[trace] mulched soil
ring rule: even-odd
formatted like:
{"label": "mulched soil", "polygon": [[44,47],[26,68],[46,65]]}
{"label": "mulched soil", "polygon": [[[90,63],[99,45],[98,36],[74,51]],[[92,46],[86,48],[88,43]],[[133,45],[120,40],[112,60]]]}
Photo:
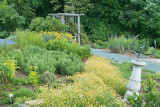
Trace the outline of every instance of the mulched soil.
{"label": "mulched soil", "polygon": [[19,69],[16,69],[17,72],[15,76],[20,78],[24,78],[24,77],[28,75],[25,73],[25,72],[18,68]]}

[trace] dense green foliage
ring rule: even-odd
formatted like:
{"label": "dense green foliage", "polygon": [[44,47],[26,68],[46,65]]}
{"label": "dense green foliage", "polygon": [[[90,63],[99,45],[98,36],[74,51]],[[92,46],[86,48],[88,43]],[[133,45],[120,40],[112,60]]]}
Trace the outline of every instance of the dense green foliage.
{"label": "dense green foliage", "polygon": [[17,60],[18,65],[22,68],[25,72],[30,73],[30,66],[35,66],[37,67],[37,71],[40,75],[41,74],[46,71],[52,72],[55,73],[55,72],[63,75],[72,75],[76,72],[81,72],[83,69],[83,65],[79,56],[77,55],[71,54],[73,53],[68,54],[58,51],[47,51],[46,49],[42,49],[36,46],[28,48],[27,48],[22,52],[23,51],[19,51],[15,52],[15,56]]}
{"label": "dense green foliage", "polygon": [[[159,6],[160,1],[154,0],[146,0],[148,1],[140,0],[139,1],[133,0],[120,0],[122,1],[116,0],[111,0],[113,1],[107,0],[100,0],[102,1],[95,0],[97,1],[93,1],[94,7],[95,8],[91,9],[90,10],[84,18],[83,23],[85,27],[86,30],[90,36],[91,40],[93,41],[98,38],[101,39],[101,38],[106,39],[107,36],[114,35],[120,35],[125,33],[125,35],[129,35],[133,34],[134,35],[141,34],[143,39],[143,37],[145,37],[152,38],[150,39],[157,38],[157,40],[160,35],[159,33],[160,23],[159,25],[160,16],[159,11],[160,13],[160,4]],[[96,34],[93,32],[94,30],[95,29]],[[100,27],[103,26],[105,27]],[[101,30],[98,29],[100,28]],[[99,35],[102,34],[101,36]],[[104,34],[105,32],[105,36]]]}
{"label": "dense green foliage", "polygon": [[14,9],[12,5],[7,5],[7,3],[1,1],[0,4],[0,38],[4,38],[8,36],[9,36],[10,32],[14,31],[17,27],[18,28],[23,25],[25,21],[24,17],[19,15],[15,9]]}
{"label": "dense green foliage", "polygon": [[[7,3],[1,2],[0,8],[2,9],[1,14],[2,12],[2,18],[8,21],[1,21],[6,23],[1,23],[3,27],[5,25],[6,27],[1,28],[1,38],[8,34],[8,32],[14,31],[17,26],[20,25],[24,24],[26,25],[21,27],[23,28],[27,28],[30,24],[31,20],[37,16],[47,16],[47,14],[52,13],[61,13],[65,12],[74,13],[85,13],[85,15],[81,17],[81,21],[85,30],[89,36],[90,41],[102,40],[103,41],[108,40],[108,37],[115,35],[119,36],[123,34],[124,34],[128,37],[132,35],[142,34],[141,38],[142,38],[146,37],[152,39],[157,39],[158,43],[158,47],[159,46],[160,26],[160,1],[158,0],[138,0],[140,1],[132,0],[96,0],[80,0],[82,1],[74,0],[37,0],[39,1],[31,0],[17,0],[19,1],[11,0],[3,0]],[[37,18],[31,23],[32,27],[35,26],[33,30],[37,30],[35,28],[41,27],[39,25],[40,24],[45,27],[44,22],[45,22],[43,18]],[[42,20],[40,21],[42,22],[37,25],[32,23],[38,19]],[[47,27],[50,21],[49,20],[46,24]],[[7,13],[6,12],[10,14],[8,14],[3,15],[3,13]],[[45,30],[41,28],[40,28],[40,29]],[[7,15],[7,17],[3,17],[6,16]],[[9,17],[11,18],[6,18]],[[7,26],[10,25],[12,26]]]}
{"label": "dense green foliage", "polygon": [[81,58],[81,59],[85,59],[89,57],[90,55],[91,57],[91,49],[90,51],[89,47],[81,47],[77,44],[74,43],[70,44],[68,42],[61,40],[53,40],[49,41],[46,45],[46,49],[50,50],[54,50],[65,51],[68,53],[74,53],[78,54]]}
{"label": "dense green foliage", "polygon": [[14,97],[21,97],[25,96],[26,97],[30,97],[34,96],[34,92],[31,90],[27,88],[20,88],[20,89],[14,92]]}
{"label": "dense green foliage", "polygon": [[52,18],[48,16],[48,18],[47,16],[45,20],[43,17],[39,17],[32,19],[32,21],[29,27],[32,31],[38,31],[36,32],[45,31],[56,31],[60,32],[65,31],[66,27],[64,24],[63,24],[58,20]]}

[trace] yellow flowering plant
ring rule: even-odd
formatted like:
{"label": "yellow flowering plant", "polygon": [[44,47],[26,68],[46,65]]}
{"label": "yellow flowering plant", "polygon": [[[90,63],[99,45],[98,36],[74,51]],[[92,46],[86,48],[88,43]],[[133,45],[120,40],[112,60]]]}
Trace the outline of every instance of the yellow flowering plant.
{"label": "yellow flowering plant", "polygon": [[71,107],[69,106],[82,107],[100,107],[98,106],[116,107],[125,106],[122,101],[122,100],[115,91],[108,86],[104,84],[103,80],[97,76],[93,73],[86,73],[82,74],[78,74],[72,77],[75,81],[75,83],[67,85],[66,87],[63,87],[59,89],[50,88],[50,91],[46,86],[40,87],[42,93],[40,93],[36,94],[36,98],[41,99],[43,100],[43,104],[42,102],[41,106],[54,106],[59,107],[66,106]]}
{"label": "yellow flowering plant", "polygon": [[67,41],[72,41],[72,37],[73,38],[71,34],[67,33],[59,33],[55,31],[49,32],[45,32],[41,31],[39,34],[39,36],[43,37],[43,39],[47,42],[50,40],[55,39]]}
{"label": "yellow flowering plant", "polygon": [[[58,88],[59,89],[52,88],[51,87],[49,91],[47,86],[41,86],[40,88],[42,92],[43,93],[40,93],[36,94],[36,98],[44,100],[43,101],[40,106],[51,106],[62,107],[60,106],[69,107],[71,106],[76,107],[124,107],[126,106],[119,95],[121,93],[120,91],[124,92],[125,89],[126,91],[126,80],[121,77],[120,73],[117,68],[111,65],[110,62],[103,58],[102,58],[94,56],[88,59],[85,63],[85,72],[77,74],[73,76],[67,78],[72,78],[75,82],[71,84],[64,84],[64,87]],[[118,90],[119,87],[119,92]]]}
{"label": "yellow flowering plant", "polygon": [[30,82],[34,85],[36,85],[38,82],[38,75],[36,71],[37,71],[37,67],[31,66],[30,67],[30,75],[29,73]]}
{"label": "yellow flowering plant", "polygon": [[16,68],[16,65],[15,60],[11,59],[13,58],[7,57],[6,56],[5,60],[2,61],[1,59],[0,64],[0,76],[2,79],[1,78],[2,83],[6,83],[9,82],[15,75],[17,66]]}
{"label": "yellow flowering plant", "polygon": [[90,57],[87,61],[85,65],[85,71],[88,72],[93,72],[104,81],[104,83],[108,85],[113,88],[116,92],[122,95],[124,95],[127,89],[127,80],[122,77],[120,71],[119,73],[118,68],[110,64],[110,61],[105,58],[104,58],[93,56],[94,57]]}

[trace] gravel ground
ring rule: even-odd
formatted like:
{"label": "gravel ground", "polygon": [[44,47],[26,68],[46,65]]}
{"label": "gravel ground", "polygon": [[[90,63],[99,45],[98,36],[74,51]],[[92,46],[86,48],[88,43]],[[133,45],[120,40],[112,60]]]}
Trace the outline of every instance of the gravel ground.
{"label": "gravel ground", "polygon": [[[93,54],[98,56],[107,58],[108,59],[112,59],[117,60],[121,62],[123,62],[127,60],[130,62],[132,59],[136,59],[138,58],[134,57],[129,58],[129,56],[125,55],[118,54],[109,52],[105,50],[101,49],[91,49]],[[151,70],[156,72],[160,72],[160,62],[158,61],[151,60],[151,58],[149,59],[150,58],[143,59],[145,58],[141,59],[147,63],[147,65],[143,68],[146,69]]]}

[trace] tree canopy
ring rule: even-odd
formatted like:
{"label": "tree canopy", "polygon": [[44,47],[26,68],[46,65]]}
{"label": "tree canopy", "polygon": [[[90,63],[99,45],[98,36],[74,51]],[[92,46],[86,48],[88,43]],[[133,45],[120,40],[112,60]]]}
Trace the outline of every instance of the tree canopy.
{"label": "tree canopy", "polygon": [[[142,36],[140,37],[147,37],[153,39],[159,39],[160,35],[160,0],[2,0],[0,8],[1,9],[0,13],[1,17],[1,26],[7,26],[8,23],[17,23],[11,28],[13,29],[6,27],[0,28],[1,33],[5,28],[7,32],[13,31],[17,25],[21,25],[24,28],[28,28],[33,18],[41,16],[41,17],[45,17],[50,13],[60,13],[64,12],[73,13],[83,13],[86,15],[81,18],[82,20],[82,24],[89,37],[92,41],[99,39],[104,40],[106,40],[108,36],[116,35],[120,35],[124,34],[129,36],[134,35],[141,34]],[[8,17],[14,16],[14,18],[7,18],[6,19],[6,15],[10,15]],[[2,15],[4,12],[9,13],[2,16]],[[6,25],[4,23],[4,18],[6,21],[5,20]],[[14,21],[18,19],[18,22]],[[6,6],[6,8],[3,7]]]}

